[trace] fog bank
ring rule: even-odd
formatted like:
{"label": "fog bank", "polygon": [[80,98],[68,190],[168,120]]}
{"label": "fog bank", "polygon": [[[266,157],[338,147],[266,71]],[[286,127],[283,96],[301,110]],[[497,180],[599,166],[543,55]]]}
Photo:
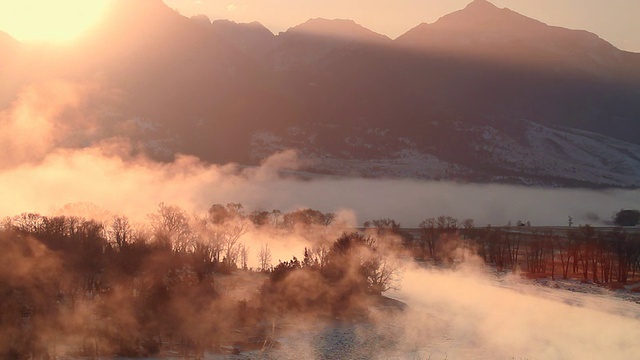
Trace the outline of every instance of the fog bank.
{"label": "fog bank", "polygon": [[490,225],[505,225],[509,222],[530,221],[532,225],[566,225],[568,216],[572,216],[575,225],[588,223],[598,225],[610,220],[613,214],[622,208],[635,208],[640,202],[640,190],[626,190],[549,189],[502,185],[485,185],[391,179],[328,178],[322,177],[304,181],[292,176],[281,176],[280,169],[296,169],[297,161],[293,151],[277,154],[264,161],[262,166],[254,168],[242,168],[235,165],[208,165],[192,157],[180,156],[173,163],[158,163],[142,157],[127,158],[113,152],[114,147],[127,146],[117,143],[80,150],[57,149],[38,163],[24,163],[0,171],[0,183],[4,189],[4,200],[0,205],[0,215],[5,216],[26,212],[51,213],[68,203],[89,202],[118,214],[124,214],[139,220],[154,211],[158,203],[163,202],[179,205],[189,211],[205,211],[214,203],[238,202],[250,209],[279,209],[287,211],[300,207],[308,207],[325,211],[354,210],[359,224],[370,219],[390,217],[409,227],[416,227],[424,218],[448,215],[461,219],[473,218],[478,226]]}
{"label": "fog bank", "polygon": [[640,349],[637,339],[640,335],[640,311],[637,304],[609,297],[536,287],[513,276],[498,281],[475,270],[455,272],[448,270],[428,270],[415,268],[405,273],[401,290],[391,295],[407,302],[410,306],[403,318],[403,346],[406,351],[416,351],[433,359],[598,359],[630,359],[636,357]]}

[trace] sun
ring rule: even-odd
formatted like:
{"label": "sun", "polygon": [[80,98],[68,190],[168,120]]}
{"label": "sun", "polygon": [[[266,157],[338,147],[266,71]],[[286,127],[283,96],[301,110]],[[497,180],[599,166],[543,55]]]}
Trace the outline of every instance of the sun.
{"label": "sun", "polygon": [[19,41],[30,42],[65,43],[73,41],[98,22],[112,0],[0,0],[0,30],[8,33]]}

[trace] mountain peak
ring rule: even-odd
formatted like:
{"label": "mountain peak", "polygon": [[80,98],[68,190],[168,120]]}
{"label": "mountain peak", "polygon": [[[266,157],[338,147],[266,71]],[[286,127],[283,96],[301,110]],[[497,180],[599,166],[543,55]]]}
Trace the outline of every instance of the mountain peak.
{"label": "mountain peak", "polygon": [[465,8],[465,9],[470,10],[478,10],[482,11],[491,10],[497,10],[501,9],[499,8],[488,1],[486,0],[474,0],[468,4]]}
{"label": "mountain peak", "polygon": [[252,38],[257,37],[265,41],[275,36],[270,30],[260,23],[256,21],[249,23],[237,23],[233,21],[224,19],[212,21],[212,27],[215,32],[229,38],[234,38],[238,36],[245,38],[247,37]]}
{"label": "mountain peak", "polygon": [[259,22],[255,21],[247,23],[239,23],[231,20],[225,19],[217,19],[212,22],[213,25],[217,27],[241,28],[250,29],[258,29],[262,30],[265,29],[269,31],[266,27]]}
{"label": "mountain peak", "polygon": [[459,31],[471,34],[478,32],[503,32],[508,33],[513,30],[522,31],[538,30],[547,25],[539,21],[525,16],[506,8],[500,8],[485,0],[474,0],[463,9],[449,14],[442,17],[432,25],[447,31]]}
{"label": "mountain peak", "polygon": [[315,18],[307,21],[301,24],[291,28],[284,33],[288,35],[295,34],[299,34],[355,40],[364,41],[380,41],[389,40],[389,38],[366,28],[352,20],[346,19],[337,19]]}
{"label": "mountain peak", "polygon": [[351,29],[355,27],[360,27],[353,20],[343,19],[312,18],[301,24],[293,27],[289,29],[289,31],[310,33],[325,34],[338,32]]}
{"label": "mountain peak", "polygon": [[500,9],[490,2],[486,0],[473,0],[472,2],[467,5],[465,9],[470,10],[493,10]]}
{"label": "mountain peak", "polygon": [[398,38],[400,43],[411,44],[439,43],[443,46],[468,44],[471,39],[504,39],[542,31],[547,28],[546,24],[513,11],[507,8],[500,8],[486,0],[474,0],[463,9],[454,12],[443,16],[431,24],[423,23],[405,33]]}
{"label": "mountain peak", "polygon": [[192,21],[197,24],[205,27],[209,27],[212,23],[210,19],[207,15],[201,14],[197,14],[199,15],[195,15],[190,18],[191,20]]}

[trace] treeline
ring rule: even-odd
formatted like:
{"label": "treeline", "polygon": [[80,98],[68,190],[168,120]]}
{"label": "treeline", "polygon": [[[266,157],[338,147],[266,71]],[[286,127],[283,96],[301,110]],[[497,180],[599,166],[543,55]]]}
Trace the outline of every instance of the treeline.
{"label": "treeline", "polygon": [[515,227],[493,227],[475,228],[471,219],[462,221],[446,216],[424,220],[420,226],[420,233],[413,241],[412,250],[417,259],[431,259],[439,263],[450,263],[456,259],[461,248],[479,255],[486,263],[494,266],[498,271],[511,270],[518,270],[532,276],[548,276],[552,278],[560,277],[564,279],[575,278],[592,281],[596,283],[625,283],[640,273],[640,233],[626,231],[622,228],[602,230],[587,225],[562,231],[539,230],[522,224]]}
{"label": "treeline", "polygon": [[[133,224],[124,216],[115,216],[107,223],[71,216],[44,216],[36,214],[24,214],[5,220],[0,231],[0,343],[0,357],[4,359],[48,359],[63,355],[93,358],[104,356],[142,357],[171,354],[201,358],[205,351],[234,351],[239,348],[265,348],[273,343],[272,324],[277,319],[292,313],[303,313],[318,316],[350,316],[366,313],[367,299],[393,286],[397,269],[388,256],[392,250],[378,237],[347,231],[333,240],[326,240],[335,218],[333,214],[305,208],[284,214],[277,210],[246,212],[240,204],[213,205],[205,215],[189,215],[179,207],[161,204],[156,212],[148,216],[148,224]],[[305,250],[301,262],[294,258],[272,267],[269,244],[263,244],[256,256],[260,266],[252,271],[249,267],[250,246],[246,239],[248,231],[268,233],[271,238],[298,233],[306,237],[311,245]],[[238,298],[231,296],[221,284],[230,276],[264,273],[260,282],[254,285],[255,295]],[[239,277],[229,281],[249,281]]]}
{"label": "treeline", "polygon": [[[0,230],[0,342],[0,357],[4,359],[49,359],[64,355],[94,358],[105,356],[142,357],[172,355],[202,357],[205,351],[236,351],[249,348],[265,349],[274,343],[273,324],[286,316],[324,316],[362,319],[381,293],[396,286],[402,262],[412,258],[445,266],[454,266],[468,257],[480,258],[500,271],[517,270],[533,276],[576,278],[602,283],[624,283],[636,277],[640,269],[640,235],[617,229],[602,232],[588,225],[563,232],[538,231],[528,226],[476,228],[472,219],[461,220],[448,216],[425,219],[418,230],[408,230],[392,219],[378,219],[365,222],[362,229],[345,229],[334,214],[311,209],[303,209],[285,213],[278,210],[246,212],[241,204],[225,204],[214,204],[207,213],[191,215],[179,207],[161,203],[145,224],[134,224],[125,216],[115,216],[104,222],[72,216],[44,216],[36,214],[23,214],[4,220]],[[257,234],[276,242],[294,235],[304,238],[309,245],[303,252],[274,266],[270,243],[250,239]],[[227,284],[251,286],[250,296],[234,297]]]}

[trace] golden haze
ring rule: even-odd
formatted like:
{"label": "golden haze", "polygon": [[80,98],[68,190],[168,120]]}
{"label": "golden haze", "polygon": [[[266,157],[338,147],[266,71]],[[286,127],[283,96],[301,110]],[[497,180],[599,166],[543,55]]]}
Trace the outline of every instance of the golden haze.
{"label": "golden haze", "polygon": [[20,41],[58,43],[65,43],[73,41],[97,23],[109,5],[110,0],[60,0],[52,1],[30,0],[21,0],[17,1],[0,1],[0,29],[8,33]]}

